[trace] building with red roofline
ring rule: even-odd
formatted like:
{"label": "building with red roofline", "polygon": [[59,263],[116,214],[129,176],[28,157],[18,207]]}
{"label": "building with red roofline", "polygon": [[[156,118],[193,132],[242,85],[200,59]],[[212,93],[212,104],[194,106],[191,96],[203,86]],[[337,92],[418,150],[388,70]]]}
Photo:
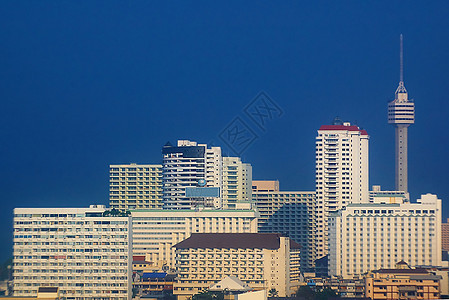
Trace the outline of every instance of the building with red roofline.
{"label": "building with red roofline", "polygon": [[328,243],[328,220],[329,214],[338,210],[344,207],[350,203],[369,203],[369,184],[368,180],[369,172],[368,154],[369,146],[369,137],[366,131],[348,122],[343,122],[336,117],[332,125],[324,125],[319,128],[316,140],[316,254],[316,258],[318,259],[327,255],[329,250]]}

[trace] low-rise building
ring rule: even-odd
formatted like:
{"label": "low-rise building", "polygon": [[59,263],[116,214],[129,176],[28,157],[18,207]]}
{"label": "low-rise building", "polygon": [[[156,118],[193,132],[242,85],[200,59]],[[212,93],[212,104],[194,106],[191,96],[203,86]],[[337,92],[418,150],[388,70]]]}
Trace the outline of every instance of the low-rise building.
{"label": "low-rise building", "polygon": [[131,299],[132,280],[131,225],[130,217],[110,214],[103,205],[92,205],[88,208],[14,208],[13,267],[14,296],[38,296],[38,290],[52,287],[58,290],[60,297],[67,299],[119,299],[124,300]]}
{"label": "low-rise building", "polygon": [[365,280],[365,289],[366,297],[372,299],[383,299],[387,300],[406,299],[440,299],[440,282],[441,276],[431,273],[424,269],[412,269],[404,262],[402,261],[397,264],[397,269],[381,269],[374,271],[368,273]]}
{"label": "low-rise building", "polygon": [[235,276],[254,290],[264,290],[276,289],[279,296],[284,297],[292,293],[293,286],[300,284],[291,279],[300,277],[292,270],[298,270],[297,260],[290,259],[298,254],[300,246],[289,238],[273,233],[254,233],[212,234],[193,234],[187,239],[175,245],[176,253],[176,263],[178,275],[178,280],[174,285],[174,293],[180,299],[186,299],[202,290],[207,289],[228,276]]}

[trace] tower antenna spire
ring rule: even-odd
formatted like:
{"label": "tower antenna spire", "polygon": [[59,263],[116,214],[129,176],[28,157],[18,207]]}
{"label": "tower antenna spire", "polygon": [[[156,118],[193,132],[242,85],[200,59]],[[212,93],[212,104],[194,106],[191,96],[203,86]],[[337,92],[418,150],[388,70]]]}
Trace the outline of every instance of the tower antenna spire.
{"label": "tower antenna spire", "polygon": [[401,82],[405,81],[403,79],[403,34],[400,34],[400,82]]}

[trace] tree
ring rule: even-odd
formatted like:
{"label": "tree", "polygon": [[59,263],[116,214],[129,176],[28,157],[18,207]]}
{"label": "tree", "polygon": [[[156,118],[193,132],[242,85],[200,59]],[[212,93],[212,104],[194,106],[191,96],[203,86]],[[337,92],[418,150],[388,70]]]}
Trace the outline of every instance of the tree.
{"label": "tree", "polygon": [[192,296],[191,299],[192,300],[224,300],[224,294],[220,292],[212,292],[204,290],[204,291],[201,292]]}
{"label": "tree", "polygon": [[278,297],[278,291],[274,288],[270,289],[268,292],[268,296],[271,297]]}
{"label": "tree", "polygon": [[323,300],[334,299],[338,299],[341,297],[338,297],[337,293],[333,290],[329,288],[324,288],[324,289],[318,292],[315,297],[316,300]]}
{"label": "tree", "polygon": [[302,300],[314,300],[315,298],[316,293],[308,286],[301,286],[296,293],[296,297]]}

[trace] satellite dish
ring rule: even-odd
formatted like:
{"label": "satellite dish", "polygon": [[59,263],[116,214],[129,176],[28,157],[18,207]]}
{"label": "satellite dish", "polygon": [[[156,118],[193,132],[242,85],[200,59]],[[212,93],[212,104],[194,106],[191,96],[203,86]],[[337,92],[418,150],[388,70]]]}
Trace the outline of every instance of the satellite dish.
{"label": "satellite dish", "polygon": [[206,180],[204,179],[199,179],[198,182],[198,184],[200,187],[204,187],[206,184]]}

